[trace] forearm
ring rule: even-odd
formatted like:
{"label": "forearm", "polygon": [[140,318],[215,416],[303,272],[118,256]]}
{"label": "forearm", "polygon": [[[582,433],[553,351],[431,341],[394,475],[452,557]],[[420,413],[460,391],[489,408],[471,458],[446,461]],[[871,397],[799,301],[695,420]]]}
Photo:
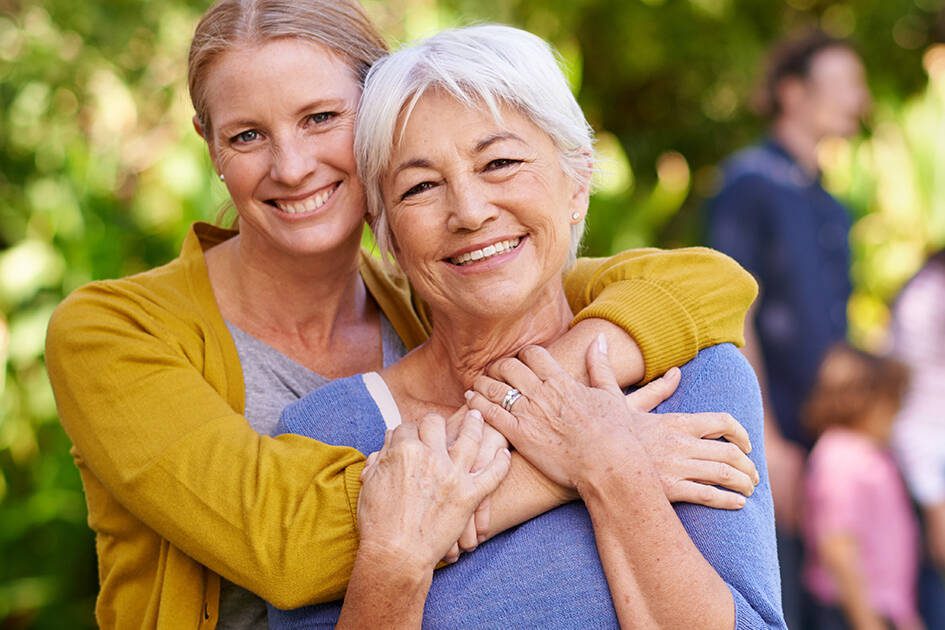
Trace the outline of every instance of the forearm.
{"label": "forearm", "polygon": [[491,497],[491,516],[489,530],[485,537],[489,538],[527,521],[537,516],[578,498],[576,493],[551,481],[523,457],[513,452],[509,474]]}
{"label": "forearm", "polygon": [[353,449],[330,446],[295,436],[275,440],[258,435],[235,409],[240,403],[225,397],[221,383],[232,383],[217,361],[204,369],[217,370],[216,389],[194,362],[202,364],[205,340],[197,338],[165,339],[160,323],[141,314],[136,303],[94,288],[80,292],[57,310],[48,330],[46,360],[62,423],[90,473],[87,491],[91,519],[120,519],[121,527],[150,529],[215,572],[284,608],[337,599],[343,592],[358,547],[351,501],[364,458]]}
{"label": "forearm", "polygon": [[731,630],[735,624],[735,610],[731,593],[723,580],[695,546],[660,489],[655,473],[645,468],[629,467],[623,476],[609,474],[599,482],[582,485],[581,494],[591,516],[599,553],[621,625],[627,628],[716,628]]}
{"label": "forearm", "polygon": [[425,602],[432,580],[433,569],[412,566],[408,558],[401,557],[389,549],[362,546],[359,550],[336,628],[343,630],[354,630],[362,628],[390,629],[395,630],[421,627]]}
{"label": "forearm", "polygon": [[577,323],[588,318],[606,319],[627,332],[639,346],[645,363],[644,381],[649,381],[672,367],[687,363],[701,349],[724,342],[742,343],[745,315],[757,292],[757,285],[752,277],[734,261],[723,254],[706,248],[686,248],[677,250],[640,249],[627,251],[607,259],[581,259],[565,278],[565,289]]}
{"label": "forearm", "polygon": [[547,347],[552,356],[575,378],[583,384],[588,384],[586,361],[587,348],[602,334],[606,337],[609,349],[609,358],[619,385],[623,388],[638,382],[643,378],[645,371],[643,355],[638,345],[624,329],[606,319],[590,318],[581,321]]}

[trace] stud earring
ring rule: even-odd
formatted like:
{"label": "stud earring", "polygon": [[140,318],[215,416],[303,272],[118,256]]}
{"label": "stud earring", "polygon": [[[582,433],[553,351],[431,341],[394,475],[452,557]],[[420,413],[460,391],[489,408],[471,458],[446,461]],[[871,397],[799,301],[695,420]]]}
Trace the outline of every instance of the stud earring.
{"label": "stud earring", "polygon": [[220,181],[225,181],[225,179],[224,174],[220,173],[218,176]]}
{"label": "stud earring", "polygon": [[581,216],[580,212],[576,211],[571,213],[570,217],[572,221],[573,222],[577,222],[580,220]]}

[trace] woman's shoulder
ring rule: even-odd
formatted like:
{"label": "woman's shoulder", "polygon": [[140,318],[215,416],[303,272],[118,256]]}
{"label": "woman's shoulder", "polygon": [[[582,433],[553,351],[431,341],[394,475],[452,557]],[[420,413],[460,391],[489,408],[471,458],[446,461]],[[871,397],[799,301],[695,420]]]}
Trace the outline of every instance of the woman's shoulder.
{"label": "woman's shoulder", "polygon": [[703,349],[690,361],[681,367],[681,380],[676,392],[655,410],[659,413],[682,412],[688,413],[705,412],[724,412],[732,415],[748,428],[756,428],[760,431],[762,420],[761,396],[756,375],[747,360],[733,344],[725,343]]}
{"label": "woman's shoulder", "polygon": [[758,381],[753,369],[741,352],[732,343],[724,343],[704,348],[689,362],[681,367],[682,379],[679,388],[693,395],[700,390],[715,392],[725,391],[729,392],[736,391],[747,393],[758,392]]}
{"label": "woman's shoulder", "polygon": [[165,264],[121,278],[92,281],[73,290],[58,306],[53,313],[50,331],[53,335],[77,327],[99,325],[110,320],[132,323],[147,320],[169,321],[174,320],[187,320],[219,314],[206,272],[198,230],[196,225],[186,238],[180,255]]}
{"label": "woman's shoulder", "polygon": [[362,374],[337,379],[325,384],[285,407],[276,429],[276,434],[294,433],[332,444],[359,447],[364,428],[370,428],[372,437],[376,432],[374,426],[379,424],[383,438],[384,421],[380,409],[371,394]]}

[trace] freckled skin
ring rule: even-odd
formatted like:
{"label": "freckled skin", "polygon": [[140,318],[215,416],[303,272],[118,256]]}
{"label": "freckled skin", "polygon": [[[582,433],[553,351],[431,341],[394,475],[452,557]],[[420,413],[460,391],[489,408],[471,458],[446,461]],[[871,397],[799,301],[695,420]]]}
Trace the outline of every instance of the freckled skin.
{"label": "freckled skin", "polygon": [[[229,51],[216,60],[207,77],[208,109],[212,128],[207,139],[211,156],[227,187],[240,217],[240,237],[256,258],[278,261],[292,255],[303,256],[339,249],[354,256],[363,226],[365,203],[361,183],[357,176],[353,150],[354,124],[361,88],[344,62],[319,45],[290,39],[270,41],[260,46]],[[275,201],[296,201],[337,187],[322,210],[304,218],[290,216],[271,205]]]}

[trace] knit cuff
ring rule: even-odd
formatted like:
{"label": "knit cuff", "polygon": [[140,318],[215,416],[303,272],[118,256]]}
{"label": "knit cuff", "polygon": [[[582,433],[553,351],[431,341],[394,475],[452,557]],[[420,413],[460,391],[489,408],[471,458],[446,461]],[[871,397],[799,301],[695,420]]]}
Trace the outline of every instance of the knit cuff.
{"label": "knit cuff", "polygon": [[645,362],[643,384],[661,375],[670,368],[687,362],[699,352],[699,330],[689,311],[671,292],[660,285],[641,278],[615,281],[603,287],[592,303],[577,314],[571,325],[589,318],[599,318],[607,320],[628,332],[640,348]]}
{"label": "knit cuff", "polygon": [[361,489],[361,485],[360,476],[366,464],[365,460],[350,465],[345,468],[344,477],[345,488],[349,506],[354,525],[354,531],[358,532],[358,525],[357,512],[358,500]]}

